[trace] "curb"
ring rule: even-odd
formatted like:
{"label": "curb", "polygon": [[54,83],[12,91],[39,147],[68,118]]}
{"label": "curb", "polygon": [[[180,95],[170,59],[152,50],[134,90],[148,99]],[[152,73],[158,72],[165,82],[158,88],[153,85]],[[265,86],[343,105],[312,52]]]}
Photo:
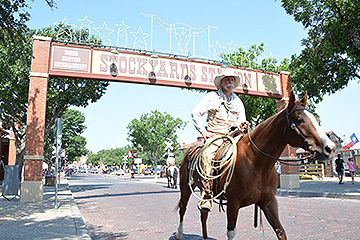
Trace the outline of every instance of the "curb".
{"label": "curb", "polygon": [[[292,189],[282,189],[278,188],[276,194],[276,196],[284,196],[305,197],[315,197],[332,198],[345,199],[360,200],[360,193],[353,193],[355,192],[349,193],[343,193],[325,192],[321,192],[308,190]],[[158,180],[153,179],[149,179],[145,180],[139,180],[144,183],[161,184],[167,184],[166,178],[165,180],[156,179]]]}
{"label": "curb", "polygon": [[286,190],[278,189],[276,195],[279,196],[287,196],[306,197],[317,197],[332,198],[349,199],[353,199],[360,200],[360,193],[338,193],[322,192],[324,193],[318,192],[301,191],[295,190]]}
{"label": "curb", "polygon": [[66,183],[66,189],[70,191],[71,195],[70,197],[71,207],[73,215],[75,228],[75,233],[78,239],[85,240],[91,240],[91,238],[89,234],[84,221],[82,217],[79,209],[76,204],[68,183]]}

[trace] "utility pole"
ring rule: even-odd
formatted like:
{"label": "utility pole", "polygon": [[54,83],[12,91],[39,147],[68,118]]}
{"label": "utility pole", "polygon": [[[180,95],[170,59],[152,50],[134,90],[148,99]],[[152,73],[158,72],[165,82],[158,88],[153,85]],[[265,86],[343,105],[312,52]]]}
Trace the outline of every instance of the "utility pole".
{"label": "utility pole", "polygon": [[57,118],[55,121],[55,144],[56,150],[55,169],[55,204],[54,208],[58,209],[58,201],[57,197],[58,193],[58,186],[59,172],[58,168],[59,166],[58,161],[59,163],[59,152],[61,148],[62,140],[62,118]]}

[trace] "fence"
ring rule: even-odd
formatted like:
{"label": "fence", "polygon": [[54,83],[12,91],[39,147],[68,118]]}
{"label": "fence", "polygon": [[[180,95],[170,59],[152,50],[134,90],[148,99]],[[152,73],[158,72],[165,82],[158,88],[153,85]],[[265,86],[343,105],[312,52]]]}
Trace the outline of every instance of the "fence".
{"label": "fence", "polygon": [[299,174],[309,175],[312,176],[316,176],[322,178],[324,177],[324,165],[322,164],[305,164],[303,165],[299,165],[298,168]]}

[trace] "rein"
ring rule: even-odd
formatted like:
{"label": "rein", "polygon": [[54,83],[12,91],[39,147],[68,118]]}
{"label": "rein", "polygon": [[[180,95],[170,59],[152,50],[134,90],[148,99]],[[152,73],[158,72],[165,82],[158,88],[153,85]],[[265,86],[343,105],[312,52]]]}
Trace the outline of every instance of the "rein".
{"label": "rein", "polygon": [[[250,135],[250,133],[248,133],[249,140],[253,146],[254,146],[257,151],[266,156],[276,160],[281,163],[287,165],[294,166],[298,166],[298,164],[292,164],[285,162],[279,158],[273,156],[265,152],[258,148],[251,138]],[[292,161],[296,162],[299,160],[286,160],[288,161]]]}
{"label": "rein", "polygon": [[[287,122],[288,122],[290,128],[296,131],[298,135],[302,137],[303,139],[307,139],[306,138],[298,127],[299,124],[301,124],[301,121],[298,123],[293,122],[289,115],[293,114],[295,111],[302,110],[307,110],[304,108],[297,108],[292,111],[289,114],[287,109],[287,107],[285,110]],[[254,146],[257,151],[266,156],[276,160],[281,163],[286,165],[293,166],[298,166],[298,164],[294,164],[288,163],[281,159],[273,156],[263,151],[259,148],[257,146],[253,141],[250,136],[250,132],[248,132],[248,136],[249,140],[253,146]],[[284,128],[283,137],[285,141],[286,126]],[[287,160],[285,161],[292,162],[297,162],[300,160]]]}

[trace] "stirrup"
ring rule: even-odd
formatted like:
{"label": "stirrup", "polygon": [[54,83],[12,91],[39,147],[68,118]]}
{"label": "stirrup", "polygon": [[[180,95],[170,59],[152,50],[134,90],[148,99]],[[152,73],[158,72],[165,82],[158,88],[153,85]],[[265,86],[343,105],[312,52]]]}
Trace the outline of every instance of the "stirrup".
{"label": "stirrup", "polygon": [[211,199],[207,200],[200,200],[197,205],[197,206],[200,211],[207,212],[211,212],[213,209],[213,200]]}
{"label": "stirrup", "polygon": [[213,210],[213,203],[212,194],[210,195],[210,199],[204,199],[205,195],[205,191],[202,191],[202,194],[199,201],[198,202],[197,206],[199,210],[205,212],[209,212]]}

